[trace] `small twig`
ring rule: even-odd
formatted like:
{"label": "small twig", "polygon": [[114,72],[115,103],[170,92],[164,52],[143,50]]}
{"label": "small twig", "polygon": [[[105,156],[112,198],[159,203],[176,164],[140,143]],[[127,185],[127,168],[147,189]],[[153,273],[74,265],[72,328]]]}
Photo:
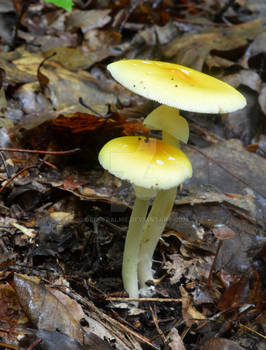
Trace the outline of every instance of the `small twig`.
{"label": "small twig", "polygon": [[242,328],[246,329],[251,332],[254,333],[259,336],[263,338],[264,339],[266,339],[266,336],[265,336],[262,334],[258,332],[253,329],[248,327],[241,323],[238,325]]}
{"label": "small twig", "polygon": [[28,166],[22,169],[11,177],[0,189],[0,194],[14,179],[25,171],[26,171],[32,168],[37,168],[37,166],[35,165],[31,165],[33,166]]}
{"label": "small twig", "polygon": [[[104,313],[99,310],[93,303],[86,299],[85,299],[73,291],[72,292],[70,288],[68,288],[68,292],[62,285],[59,289],[69,296],[73,298],[81,304],[85,306],[89,309],[90,312],[94,312],[98,317],[96,319],[97,321],[102,323],[106,328],[108,326],[102,322],[101,321],[103,320],[116,327],[121,331],[125,332],[130,335],[135,337],[137,340],[142,342],[148,345],[152,348],[156,350],[160,349],[156,345],[152,344],[148,338],[132,330],[128,327],[122,324],[118,321]],[[110,332],[114,332],[114,329],[110,329],[110,327],[108,327],[110,331]],[[123,339],[122,341],[125,343]]]}
{"label": "small twig", "polygon": [[43,159],[39,159],[41,163],[41,165],[45,165],[55,170],[58,168],[53,164],[52,163],[47,161]]}
{"label": "small twig", "polygon": [[28,350],[32,350],[33,349],[42,342],[42,339],[40,338],[36,340],[26,349]]}
{"label": "small twig", "polygon": [[11,176],[11,174],[7,166],[5,158],[1,150],[0,153],[0,157],[2,161],[3,165],[5,169],[5,171],[7,175],[8,178],[12,177]]}
{"label": "small twig", "polygon": [[88,109],[88,110],[98,116],[103,118],[107,118],[110,114],[109,108],[110,108],[108,104],[108,111],[107,115],[103,115],[95,110],[91,107],[86,104],[85,103],[82,98],[81,96],[79,99],[79,103],[84,107]]}
{"label": "small twig", "polygon": [[136,0],[135,4],[132,5],[128,10],[124,19],[120,25],[119,30],[118,28],[118,33],[121,33],[124,27],[130,16],[135,10],[139,5],[140,4],[140,0]]}
{"label": "small twig", "polygon": [[56,52],[53,52],[52,54],[43,59],[43,60],[39,65],[37,71],[37,78],[39,82],[42,93],[44,89],[44,88],[48,86],[49,82],[49,78],[41,72],[41,68],[44,66],[45,62],[51,58],[52,57],[56,55]]}
{"label": "small twig", "polygon": [[105,224],[117,232],[122,233],[126,233],[128,229],[122,228],[114,224],[106,219],[102,217],[98,217],[94,220],[97,224],[99,223],[103,223]]}
{"label": "small twig", "polygon": [[156,313],[150,305],[150,310],[152,315],[153,321],[155,325],[156,329],[164,344],[165,346],[167,342],[167,340],[164,334],[160,328],[159,325],[158,319]]}
{"label": "small twig", "polygon": [[3,151],[10,152],[27,153],[33,154],[56,155],[67,155],[80,151],[80,149],[79,148],[71,149],[73,150],[61,151],[52,151],[34,150],[21,149],[11,148],[4,148],[0,147],[0,152]]}
{"label": "small twig", "polygon": [[18,350],[18,346],[17,345],[13,345],[0,342],[0,345],[1,347],[11,349]]}
{"label": "small twig", "polygon": [[30,4],[25,2],[25,3],[22,4],[21,10],[19,14],[16,19],[14,29],[10,46],[12,48],[14,48],[17,40],[17,35],[21,20],[23,16],[26,12]]}
{"label": "small twig", "polygon": [[206,26],[215,26],[219,27],[223,26],[224,27],[228,27],[228,25],[224,23],[205,22],[204,21],[200,22],[201,21],[195,21],[187,19],[178,18],[177,17],[176,22],[180,22],[192,24]]}
{"label": "small twig", "polygon": [[219,252],[221,248],[223,241],[221,240],[219,240],[217,248],[212,264],[210,268],[209,275],[207,280],[207,284],[209,288],[212,288],[212,275],[214,268],[215,267]]}
{"label": "small twig", "polygon": [[129,302],[133,301],[142,302],[182,302],[182,299],[180,298],[132,298],[114,297],[108,297],[104,299],[110,301],[118,301]]}
{"label": "small twig", "polygon": [[45,62],[56,55],[56,52],[53,52],[53,53],[44,58],[40,64],[39,64],[37,72],[40,73],[40,69],[44,66]]}

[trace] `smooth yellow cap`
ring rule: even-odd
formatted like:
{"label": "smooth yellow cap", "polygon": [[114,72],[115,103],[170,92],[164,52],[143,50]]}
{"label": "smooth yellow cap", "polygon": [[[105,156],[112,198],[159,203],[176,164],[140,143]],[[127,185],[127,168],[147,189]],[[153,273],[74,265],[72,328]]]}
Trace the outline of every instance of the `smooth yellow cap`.
{"label": "smooth yellow cap", "polygon": [[178,109],[164,105],[160,105],[160,106],[153,110],[144,120],[143,125],[144,125],[151,129],[158,130],[162,130],[167,132],[175,138],[180,141],[187,143],[189,136],[189,127],[186,119],[182,117],[179,113]]}
{"label": "smooth yellow cap", "polygon": [[145,97],[163,104],[188,111],[206,113],[225,113],[232,112],[245,107],[246,103],[244,96],[231,86],[224,82],[213,77],[190,68],[183,66],[165,62],[144,60],[122,60],[109,64],[107,68],[115,79],[122,85],[134,92]]}
{"label": "smooth yellow cap", "polygon": [[113,139],[103,146],[99,154],[99,161],[102,166],[112,174],[137,186],[149,189],[152,188],[157,190],[162,189],[168,189],[177,186],[192,176],[192,167],[190,162],[186,155],[179,149],[163,141],[157,139],[134,136],[126,136]]}

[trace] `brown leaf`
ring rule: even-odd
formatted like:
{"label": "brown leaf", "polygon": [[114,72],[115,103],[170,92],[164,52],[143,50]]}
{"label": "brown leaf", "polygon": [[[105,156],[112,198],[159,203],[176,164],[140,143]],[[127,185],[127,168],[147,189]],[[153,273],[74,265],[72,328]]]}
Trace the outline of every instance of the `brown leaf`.
{"label": "brown leaf", "polygon": [[58,330],[62,333],[81,342],[83,341],[83,333],[79,323],[62,303],[50,292],[44,287],[31,280],[26,276],[15,274],[14,276],[13,283],[20,303],[23,309],[35,326],[36,327],[41,330],[53,331]]}
{"label": "brown leaf", "polygon": [[245,46],[249,40],[253,39],[264,30],[260,20],[255,21],[249,22],[243,24],[232,26],[228,28],[223,28],[213,29],[212,32],[197,34],[193,34],[185,35],[171,42],[164,50],[164,54],[167,59],[171,58],[176,63],[182,64],[196,69],[201,70],[208,54],[209,54],[211,50],[228,51]]}
{"label": "brown leaf", "polygon": [[192,299],[189,295],[188,293],[183,286],[179,286],[181,287],[179,288],[182,298],[182,315],[187,327],[191,327],[193,324],[198,323],[198,320],[202,320],[205,319],[205,316],[203,315],[197,310],[195,308],[192,304]]}
{"label": "brown leaf", "polygon": [[142,123],[137,121],[128,121],[121,115],[113,113],[111,117],[100,117],[93,115],[82,113],[77,112],[77,113],[66,115],[68,116],[60,116],[51,122],[51,127],[59,131],[68,132],[72,134],[76,134],[89,131],[92,132],[102,129],[105,133],[109,132],[113,132],[115,130],[120,131],[121,135],[132,135],[136,132],[143,132],[144,134],[148,132],[148,128],[144,127]]}
{"label": "brown leaf", "polygon": [[54,61],[58,62],[66,69],[72,70],[85,69],[90,68],[94,64],[110,56],[113,56],[114,54],[110,47],[101,49],[94,51],[89,50],[87,46],[72,48],[73,47],[59,46],[59,45],[50,49],[45,52],[45,55],[48,56],[55,52],[56,54]]}
{"label": "brown leaf", "polygon": [[250,292],[249,281],[248,277],[244,274],[237,282],[230,285],[230,286],[225,292],[220,301],[218,305],[219,310],[225,310],[231,307],[234,307],[239,306],[246,302],[248,302],[248,297]]}
{"label": "brown leaf", "polygon": [[66,190],[74,190],[88,183],[88,181],[84,180],[78,178],[73,175],[71,175],[64,179],[63,186],[63,188]]}
{"label": "brown leaf", "polygon": [[[72,72],[64,68],[58,63],[52,60],[49,60],[42,69],[42,73],[49,79],[49,83],[48,87],[42,95],[42,99],[46,98],[52,104],[54,108],[58,110],[75,105],[79,105],[80,110],[82,109],[79,103],[79,99],[82,98],[89,105],[95,109],[94,106],[98,104],[106,105],[115,103],[117,98],[113,93],[109,92],[104,83],[100,82],[89,73],[85,71]],[[21,57],[13,61],[17,68],[25,72],[30,72],[34,73],[36,78],[36,73],[40,64],[43,60],[42,56],[37,54],[31,55],[24,53]],[[39,84],[36,85],[32,84],[29,89],[27,84],[25,84],[16,90],[16,99],[23,99],[22,105],[28,104],[28,100],[37,99],[37,94],[39,91]],[[36,104],[27,108],[27,113],[36,113]],[[5,68],[8,77],[9,71]]]}
{"label": "brown leaf", "polygon": [[69,14],[69,15],[67,19],[67,24],[66,29],[69,30],[77,29],[81,29],[83,33],[85,33],[91,30],[96,28],[100,28],[107,24],[111,19],[109,15],[110,11],[110,9],[101,10],[97,9],[93,9],[93,10],[86,11],[82,11],[76,10]]}
{"label": "brown leaf", "polygon": [[208,340],[207,340],[204,345],[202,349],[203,350],[212,350],[216,349],[223,350],[242,350],[244,349],[235,342],[224,338],[212,338]]}

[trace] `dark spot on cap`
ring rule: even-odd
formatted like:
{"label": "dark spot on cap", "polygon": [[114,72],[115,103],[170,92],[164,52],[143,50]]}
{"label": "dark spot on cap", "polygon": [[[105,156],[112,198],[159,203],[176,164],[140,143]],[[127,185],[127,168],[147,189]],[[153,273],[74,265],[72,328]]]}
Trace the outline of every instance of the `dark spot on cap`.
{"label": "dark spot on cap", "polygon": [[177,83],[175,86],[176,87],[178,87]]}
{"label": "dark spot on cap", "polygon": [[147,136],[144,141],[146,142],[144,143],[148,143],[149,141],[149,137]]}

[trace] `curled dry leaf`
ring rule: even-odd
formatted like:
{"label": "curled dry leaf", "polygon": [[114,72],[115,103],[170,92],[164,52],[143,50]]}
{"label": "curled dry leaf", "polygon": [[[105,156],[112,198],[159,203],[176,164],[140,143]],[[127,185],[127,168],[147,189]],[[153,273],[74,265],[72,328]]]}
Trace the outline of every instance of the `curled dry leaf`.
{"label": "curled dry leaf", "polygon": [[171,262],[167,261],[164,266],[164,267],[167,271],[172,277],[170,278],[171,284],[174,284],[178,282],[185,273],[187,277],[187,270],[188,270],[197,262],[196,259],[186,260],[180,255],[176,254],[172,254],[169,258],[171,259]]}

